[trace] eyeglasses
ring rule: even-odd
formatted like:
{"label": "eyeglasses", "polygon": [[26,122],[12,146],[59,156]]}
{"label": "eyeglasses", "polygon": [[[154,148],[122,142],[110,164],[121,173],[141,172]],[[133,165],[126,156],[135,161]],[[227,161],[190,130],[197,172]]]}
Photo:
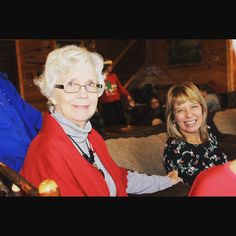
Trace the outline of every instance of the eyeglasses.
{"label": "eyeglasses", "polygon": [[87,84],[83,85],[78,84],[76,83],[70,82],[65,85],[59,84],[58,84],[53,87],[60,89],[64,89],[64,92],[69,93],[76,93],[80,91],[83,86],[85,88],[87,92],[94,93],[98,93],[102,90],[103,86],[102,84],[99,84],[91,82]]}

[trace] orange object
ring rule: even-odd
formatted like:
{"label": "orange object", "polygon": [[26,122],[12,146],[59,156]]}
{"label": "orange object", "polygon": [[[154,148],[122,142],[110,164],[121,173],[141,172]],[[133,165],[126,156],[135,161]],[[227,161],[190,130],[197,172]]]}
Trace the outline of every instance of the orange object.
{"label": "orange object", "polygon": [[38,189],[39,195],[42,196],[60,196],[60,192],[58,186],[54,180],[50,179],[45,179],[47,180],[42,181],[39,186]]}

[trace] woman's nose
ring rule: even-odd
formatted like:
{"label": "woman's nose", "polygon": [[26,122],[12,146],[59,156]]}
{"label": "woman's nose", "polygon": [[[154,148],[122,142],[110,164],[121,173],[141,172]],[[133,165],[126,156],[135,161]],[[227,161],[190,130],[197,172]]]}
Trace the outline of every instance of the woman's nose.
{"label": "woman's nose", "polygon": [[86,97],[87,99],[88,95],[88,92],[85,86],[81,86],[79,92],[78,90],[77,96],[82,97]]}
{"label": "woman's nose", "polygon": [[186,114],[185,112],[186,117],[191,117],[192,115],[192,111],[190,109],[186,109]]}

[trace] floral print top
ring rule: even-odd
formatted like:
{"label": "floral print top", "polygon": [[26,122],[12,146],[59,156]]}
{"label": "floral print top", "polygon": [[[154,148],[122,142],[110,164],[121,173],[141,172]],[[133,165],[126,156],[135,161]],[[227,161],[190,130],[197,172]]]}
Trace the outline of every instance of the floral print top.
{"label": "floral print top", "polygon": [[222,152],[218,146],[218,142],[216,137],[211,131],[210,127],[208,126],[209,135],[209,139],[205,143],[201,144],[192,144],[185,141],[181,139],[171,138],[168,139],[164,150],[164,165],[167,172],[174,170],[178,171],[180,177],[183,179],[184,183],[191,185],[198,174],[202,171],[211,167],[222,164],[227,162],[227,156]]}

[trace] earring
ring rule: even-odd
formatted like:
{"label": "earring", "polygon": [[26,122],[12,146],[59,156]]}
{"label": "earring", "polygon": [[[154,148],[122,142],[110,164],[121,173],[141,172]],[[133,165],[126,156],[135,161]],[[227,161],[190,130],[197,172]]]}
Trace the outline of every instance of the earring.
{"label": "earring", "polygon": [[173,121],[173,126],[176,127],[176,123],[177,122]]}

